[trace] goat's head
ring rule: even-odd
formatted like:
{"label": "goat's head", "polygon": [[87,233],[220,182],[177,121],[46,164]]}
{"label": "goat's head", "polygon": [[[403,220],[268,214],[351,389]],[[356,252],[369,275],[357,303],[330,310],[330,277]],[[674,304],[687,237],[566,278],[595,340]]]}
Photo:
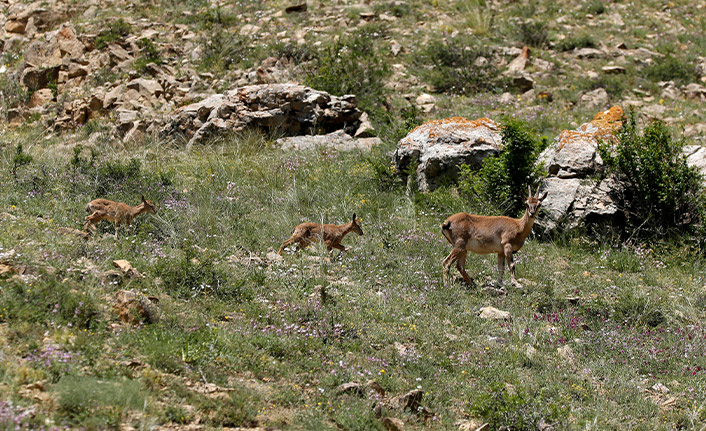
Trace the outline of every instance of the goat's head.
{"label": "goat's head", "polygon": [[353,231],[359,235],[363,235],[363,231],[360,225],[360,220],[357,218],[355,212],[352,217],[351,228],[352,226],[352,231]]}
{"label": "goat's head", "polygon": [[153,202],[144,198],[144,196],[141,196],[141,201],[145,209],[145,212],[153,214],[156,214],[155,206]]}
{"label": "goat's head", "polygon": [[527,212],[530,217],[535,217],[541,206],[542,201],[547,197],[547,191],[539,197],[539,189],[538,187],[536,193],[533,197],[531,190],[531,186],[528,186],[528,197],[526,201]]}

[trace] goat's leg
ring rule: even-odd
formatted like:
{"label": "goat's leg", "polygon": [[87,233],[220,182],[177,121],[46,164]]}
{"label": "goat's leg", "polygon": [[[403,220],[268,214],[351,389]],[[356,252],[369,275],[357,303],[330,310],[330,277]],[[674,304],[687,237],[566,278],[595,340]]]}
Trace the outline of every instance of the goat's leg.
{"label": "goat's leg", "polygon": [[95,223],[100,222],[106,213],[100,211],[96,211],[85,217],[86,222],[84,228],[87,232],[89,228],[91,231],[96,232],[97,230]]}
{"label": "goat's leg", "polygon": [[512,248],[513,247],[509,244],[504,245],[505,251],[505,256],[507,263],[507,265],[510,271],[511,277],[511,282],[514,286],[518,287],[522,287],[516,278],[515,269],[515,265]]}
{"label": "goat's leg", "polygon": [[118,239],[119,223],[117,222],[115,222],[115,240],[119,240]]}
{"label": "goat's leg", "polygon": [[346,250],[346,249],[342,244],[338,243],[332,243],[330,247],[340,250],[340,252],[337,258],[340,258]]}
{"label": "goat's leg", "polygon": [[475,284],[471,278],[470,278],[465,270],[467,251],[463,249],[463,252],[458,255],[456,262],[456,266],[459,272],[467,283],[472,286],[475,286]]}
{"label": "goat's leg", "polygon": [[284,241],[281,246],[277,253],[278,255],[282,255],[283,249],[295,242],[296,240],[294,236],[291,236],[291,237]]}
{"label": "goat's leg", "polygon": [[497,258],[498,281],[499,288],[500,287],[501,287],[503,283],[503,278],[505,267],[505,261],[506,257],[503,253],[498,253]]}
{"label": "goat's leg", "polygon": [[[448,286],[448,279],[451,265],[459,260],[459,258],[462,254],[465,258],[466,249],[455,246],[450,253],[444,260],[442,263],[444,286]],[[467,274],[464,275],[465,269],[461,274],[468,283],[473,284],[473,282]]]}

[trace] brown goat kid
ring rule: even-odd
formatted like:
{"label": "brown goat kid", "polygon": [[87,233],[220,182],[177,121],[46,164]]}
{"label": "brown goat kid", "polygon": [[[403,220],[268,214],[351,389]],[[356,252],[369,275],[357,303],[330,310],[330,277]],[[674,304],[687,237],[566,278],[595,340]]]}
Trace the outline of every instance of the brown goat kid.
{"label": "brown goat kid", "polygon": [[156,214],[154,203],[141,196],[141,203],[134,207],[121,202],[116,202],[104,199],[96,199],[88,203],[85,209],[89,214],[85,219],[86,221],[84,230],[96,232],[96,224],[102,220],[106,220],[114,223],[115,227],[115,238],[117,241],[119,227],[121,224],[129,226],[135,217],[141,214],[146,213]]}
{"label": "brown goat kid", "polygon": [[283,253],[284,248],[294,243],[298,243],[296,251],[307,247],[314,242],[324,242],[329,252],[334,248],[340,250],[342,254],[346,249],[341,243],[342,239],[351,231],[363,236],[363,232],[360,223],[354,213],[351,221],[342,225],[309,223],[301,223],[295,227],[292,234],[281,246],[278,252],[279,256]]}
{"label": "brown goat kid", "polygon": [[526,210],[522,218],[518,219],[502,216],[482,216],[465,213],[458,213],[451,216],[442,224],[442,233],[453,246],[451,253],[442,261],[444,285],[448,285],[448,276],[451,265],[455,262],[458,270],[468,284],[475,285],[465,270],[465,266],[467,251],[479,254],[497,253],[498,284],[502,285],[505,261],[510,270],[513,284],[518,284],[515,275],[515,265],[513,261],[513,253],[520,250],[531,231],[535,217],[546,195],[546,191],[540,198],[538,188],[535,197],[528,186],[529,196],[526,201]]}

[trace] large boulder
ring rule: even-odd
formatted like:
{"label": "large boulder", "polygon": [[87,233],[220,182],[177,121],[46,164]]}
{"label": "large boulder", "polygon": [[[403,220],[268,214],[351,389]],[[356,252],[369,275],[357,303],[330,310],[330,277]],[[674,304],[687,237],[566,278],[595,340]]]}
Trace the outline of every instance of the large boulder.
{"label": "large boulder", "polygon": [[541,190],[548,193],[543,203],[543,212],[536,222],[540,232],[548,233],[561,228],[574,228],[604,222],[616,223],[623,219],[617,201],[621,186],[612,176],[599,180],[603,167],[603,161],[597,151],[599,141],[611,142],[615,133],[621,126],[624,113],[621,107],[615,106],[608,110],[599,112],[592,121],[584,124],[575,130],[564,130],[553,143],[541,153],[538,160],[547,170],[547,177],[542,181]]}
{"label": "large boulder", "polygon": [[485,157],[499,153],[501,146],[501,140],[500,126],[495,122],[487,118],[481,118],[473,121],[460,117],[454,117],[446,119],[430,121],[414,129],[397,144],[397,148],[393,156],[393,162],[398,172],[406,172],[410,166],[417,165],[416,172],[416,177],[420,190],[427,191],[432,190],[441,185],[453,181],[457,178],[461,165],[466,164],[478,168]]}
{"label": "large boulder", "polygon": [[219,94],[213,95],[199,102],[182,107],[173,112],[160,132],[163,137],[172,138],[183,136],[189,141],[189,145],[200,143],[224,133],[242,130],[247,127],[252,127],[289,136],[307,135],[321,130],[329,132],[344,128],[353,132],[357,131],[362,113],[357,107],[355,96],[350,95],[338,97],[297,84],[264,84],[245,86]]}

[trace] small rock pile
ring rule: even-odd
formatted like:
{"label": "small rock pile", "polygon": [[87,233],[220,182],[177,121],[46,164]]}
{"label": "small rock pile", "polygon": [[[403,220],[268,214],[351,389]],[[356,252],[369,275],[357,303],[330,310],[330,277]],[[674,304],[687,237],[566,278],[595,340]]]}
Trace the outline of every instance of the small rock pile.
{"label": "small rock pile", "polygon": [[160,135],[165,138],[184,137],[188,142],[187,146],[205,142],[217,136],[251,127],[269,132],[281,133],[289,136],[308,135],[320,130],[330,132],[341,129],[347,130],[356,136],[364,135],[365,131],[361,129],[362,125],[368,130],[361,120],[363,114],[357,107],[357,102],[354,95],[338,97],[297,84],[262,84],[246,86],[211,96],[199,102],[179,108],[169,118],[166,125],[160,130]]}

